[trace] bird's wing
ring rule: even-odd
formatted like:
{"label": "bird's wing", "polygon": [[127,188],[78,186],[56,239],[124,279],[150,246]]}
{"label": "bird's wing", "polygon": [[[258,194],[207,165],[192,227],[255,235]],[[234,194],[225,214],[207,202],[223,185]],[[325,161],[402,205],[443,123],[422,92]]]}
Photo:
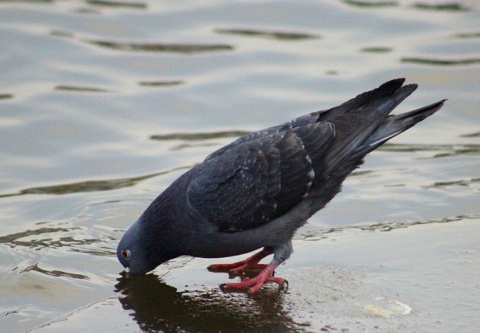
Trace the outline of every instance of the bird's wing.
{"label": "bird's wing", "polygon": [[296,127],[299,127],[318,122],[331,121],[335,119],[348,119],[352,113],[355,113],[362,109],[371,108],[375,109],[388,107],[391,111],[410,94],[417,88],[415,84],[402,87],[405,79],[399,78],[387,82],[375,89],[362,93],[338,106],[329,109],[313,112],[299,117],[285,123],[246,135],[241,137],[229,144],[211,153],[206,159],[215,158],[230,149],[241,144],[269,135],[280,133]]}
{"label": "bird's wing", "polygon": [[307,195],[316,175],[323,174],[324,165],[323,158],[335,136],[333,125],[327,122],[322,122],[299,126],[280,131],[264,131],[253,133],[254,137],[244,142],[232,146],[213,156],[209,156],[197,169],[188,189],[187,196],[190,207],[224,232],[233,232],[258,227],[286,213]]}

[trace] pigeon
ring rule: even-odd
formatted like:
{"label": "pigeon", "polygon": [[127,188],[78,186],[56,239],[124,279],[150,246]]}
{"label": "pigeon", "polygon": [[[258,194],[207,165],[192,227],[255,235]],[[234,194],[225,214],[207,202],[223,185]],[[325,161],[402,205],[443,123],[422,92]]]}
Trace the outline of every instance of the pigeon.
{"label": "pigeon", "polygon": [[[208,269],[215,272],[229,272],[231,277],[239,276],[241,280],[221,285],[222,290],[256,293],[269,281],[284,286],[288,281],[274,275],[276,268],[290,257],[293,251],[292,240],[295,233],[314,214],[325,206],[341,189],[342,183],[349,174],[363,163],[364,156],[392,138],[433,114],[443,106],[444,100],[398,115],[390,115],[393,109],[417,89],[417,84],[404,85],[404,78],[389,81],[370,91],[361,94],[337,107],[304,115],[285,123],[255,132],[242,137],[208,155],[203,162],[195,166],[177,179],[153,201],[135,223],[126,231],[118,245],[117,256],[130,275],[144,275],[166,261],[185,255],[206,258],[220,258],[233,256],[261,250],[248,258],[235,263],[210,265]],[[258,275],[249,278],[245,273],[249,270],[261,270]],[[273,254],[273,258],[269,264],[259,264],[262,259]]]}

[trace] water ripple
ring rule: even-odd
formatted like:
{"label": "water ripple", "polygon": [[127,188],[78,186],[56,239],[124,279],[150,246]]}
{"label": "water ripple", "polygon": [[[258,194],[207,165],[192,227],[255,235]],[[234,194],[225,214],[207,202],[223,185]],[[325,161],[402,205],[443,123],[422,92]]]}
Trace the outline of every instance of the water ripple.
{"label": "water ripple", "polygon": [[448,181],[436,182],[431,185],[427,186],[422,187],[424,188],[443,188],[453,186],[460,186],[469,187],[480,188],[478,183],[480,183],[480,178],[474,178],[465,180]]}
{"label": "water ripple", "polygon": [[81,274],[74,273],[70,273],[58,270],[47,270],[40,267],[38,263],[35,264],[30,266],[24,269],[19,273],[22,273],[32,271],[33,271],[50,276],[57,277],[65,277],[83,280],[89,280],[89,277]]}
{"label": "water ripple", "polygon": [[214,32],[221,34],[227,34],[238,35],[248,37],[260,37],[278,40],[285,41],[294,41],[310,39],[319,39],[320,37],[319,35],[303,33],[291,32],[275,31],[271,31],[256,29],[215,29]]}
{"label": "water ripple", "polygon": [[389,7],[394,7],[398,6],[398,2],[394,1],[370,1],[350,0],[344,0],[343,2],[348,5],[356,7],[365,8],[370,8]]}
{"label": "water ripple", "polygon": [[480,32],[472,32],[470,33],[460,33],[456,34],[453,36],[454,38],[465,39],[473,39],[480,38]]}
{"label": "water ripple", "polygon": [[472,133],[461,135],[460,136],[460,137],[465,138],[467,138],[480,137],[480,132],[474,132],[476,133]]}
{"label": "water ripple", "polygon": [[211,44],[205,43],[172,43],[150,42],[136,42],[124,41],[102,40],[91,39],[82,37],[77,37],[74,33],[55,29],[50,31],[51,35],[64,38],[73,39],[92,45],[107,49],[119,51],[139,52],[158,53],[196,54],[200,53],[204,53],[224,51],[233,51],[234,47],[228,44],[212,43]]}
{"label": "water ripple", "polygon": [[152,140],[168,141],[172,140],[195,141],[200,141],[213,139],[224,138],[235,138],[243,136],[251,133],[247,131],[234,130],[236,131],[221,131],[217,132],[195,133],[175,133],[164,135],[153,135],[149,138]]}
{"label": "water ripple", "polygon": [[102,88],[90,87],[84,87],[69,85],[59,85],[54,88],[54,89],[58,91],[77,92],[97,93],[112,92],[110,91]]}
{"label": "water ripple", "polygon": [[385,53],[392,52],[393,49],[389,47],[368,47],[361,49],[361,52],[370,53]]}
{"label": "water ripple", "polygon": [[0,100],[12,99],[14,96],[13,94],[7,93],[1,93],[0,96]]}
{"label": "water ripple", "polygon": [[107,191],[119,189],[136,185],[138,182],[158,176],[163,175],[180,170],[191,168],[189,167],[180,167],[165,171],[150,174],[138,177],[103,180],[96,180],[73,183],[39,187],[31,187],[12,194],[6,194],[0,195],[1,198],[31,194],[52,194],[59,195],[77,193],[93,192],[102,191]]}
{"label": "water ripple", "polygon": [[410,57],[405,57],[400,59],[402,63],[411,63],[423,65],[442,66],[450,66],[469,65],[476,64],[480,63],[480,58],[475,58],[453,59],[436,59],[430,58]]}
{"label": "water ripple", "polygon": [[[52,237],[42,238],[44,239],[19,240],[20,236],[6,244],[12,247],[16,247],[19,246],[28,248],[41,249],[45,248],[56,249],[66,247],[68,248],[81,245],[91,245],[91,244],[103,242],[102,240],[93,238],[87,239],[76,239],[72,236],[67,236],[65,237],[60,237],[54,240]],[[8,239],[17,235],[8,235],[2,238]],[[69,232],[72,230],[79,229],[81,228],[73,228],[67,231]],[[82,251],[74,251],[77,252],[84,252]]]}
{"label": "water ripple", "polygon": [[181,85],[185,84],[185,81],[183,80],[169,80],[171,81],[166,80],[164,81],[142,81],[138,82],[139,87],[140,86],[147,87],[169,87]]}
{"label": "water ripple", "polygon": [[383,232],[392,231],[398,229],[403,229],[418,225],[423,225],[437,223],[447,223],[456,222],[464,220],[472,220],[479,219],[480,215],[476,214],[469,215],[461,215],[443,218],[421,220],[405,222],[396,222],[398,221],[358,225],[335,227],[322,230],[310,230],[301,234],[303,240],[315,241],[327,238],[327,234],[340,233],[347,230],[358,229],[364,231],[378,231]]}
{"label": "water ripple", "polygon": [[84,40],[89,44],[108,49],[120,51],[146,52],[157,53],[169,53],[192,54],[212,52],[223,51],[232,51],[234,47],[227,44],[198,44],[176,43],[153,43],[155,42],[147,43],[125,42],[102,40]]}
{"label": "water ripple", "polygon": [[40,228],[33,230],[29,230],[4,236],[0,236],[0,244],[16,244],[17,240],[25,237],[34,236],[53,233],[68,232],[73,229],[59,228]]}
{"label": "water ripple", "polygon": [[147,4],[142,2],[124,1],[116,1],[96,0],[87,0],[86,2],[91,5],[104,7],[113,8],[119,8],[138,9],[147,9]]}
{"label": "water ripple", "polygon": [[437,152],[432,158],[438,158],[461,155],[475,155],[480,154],[480,144],[463,144],[461,145],[453,144],[433,145],[411,144],[386,144],[377,150],[392,152],[413,152],[428,151]]}
{"label": "water ripple", "polygon": [[432,3],[433,4],[422,2],[421,2],[413,4],[414,8],[425,10],[444,11],[460,12],[464,11],[468,11],[471,9],[460,3],[451,2],[451,3],[438,4]]}

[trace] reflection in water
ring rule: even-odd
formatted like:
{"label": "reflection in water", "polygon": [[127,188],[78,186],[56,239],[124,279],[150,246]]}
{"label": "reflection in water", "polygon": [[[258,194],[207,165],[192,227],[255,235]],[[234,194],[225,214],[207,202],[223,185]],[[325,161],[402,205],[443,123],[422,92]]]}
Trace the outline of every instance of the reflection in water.
{"label": "reflection in water", "polygon": [[401,62],[406,63],[411,63],[423,65],[445,66],[468,65],[480,63],[480,58],[453,59],[448,60],[444,59],[431,59],[427,58],[409,57],[401,58]]}
{"label": "reflection in water", "polygon": [[143,276],[129,277],[123,275],[119,279],[115,291],[121,294],[119,300],[125,310],[133,310],[132,316],[143,332],[279,332],[302,331],[287,314],[283,306],[284,292],[276,290],[272,291],[266,290],[254,296],[224,293],[218,290],[201,290],[180,292],[175,288],[164,283],[154,273]]}
{"label": "reflection in water", "polygon": [[215,29],[215,33],[225,34],[229,34],[245,36],[261,37],[289,41],[311,39],[316,39],[320,38],[320,36],[312,34],[301,33],[289,32],[271,31],[251,29]]}

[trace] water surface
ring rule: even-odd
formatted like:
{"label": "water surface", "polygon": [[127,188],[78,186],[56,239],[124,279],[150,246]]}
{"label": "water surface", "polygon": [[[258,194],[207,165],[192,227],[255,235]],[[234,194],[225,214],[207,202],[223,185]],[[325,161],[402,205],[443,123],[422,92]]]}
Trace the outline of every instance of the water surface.
{"label": "water surface", "polygon": [[[0,89],[0,315],[0,327],[6,332],[162,332],[321,332],[475,332],[479,328],[480,296],[480,112],[480,12],[476,1],[277,1],[180,2],[146,1],[6,1],[0,1],[1,66]],[[308,112],[329,108],[397,76],[419,84],[419,89],[398,108],[401,112],[448,97],[445,107],[435,115],[370,155],[364,165],[346,180],[343,192],[298,232],[294,240],[295,254],[276,273],[291,282],[287,290],[269,286],[255,296],[221,292],[218,285],[227,281],[227,275],[210,273],[204,268],[216,260],[177,258],[140,279],[125,279],[114,252],[121,235],[155,197],[176,178],[214,150],[245,133],[286,121]]]}

